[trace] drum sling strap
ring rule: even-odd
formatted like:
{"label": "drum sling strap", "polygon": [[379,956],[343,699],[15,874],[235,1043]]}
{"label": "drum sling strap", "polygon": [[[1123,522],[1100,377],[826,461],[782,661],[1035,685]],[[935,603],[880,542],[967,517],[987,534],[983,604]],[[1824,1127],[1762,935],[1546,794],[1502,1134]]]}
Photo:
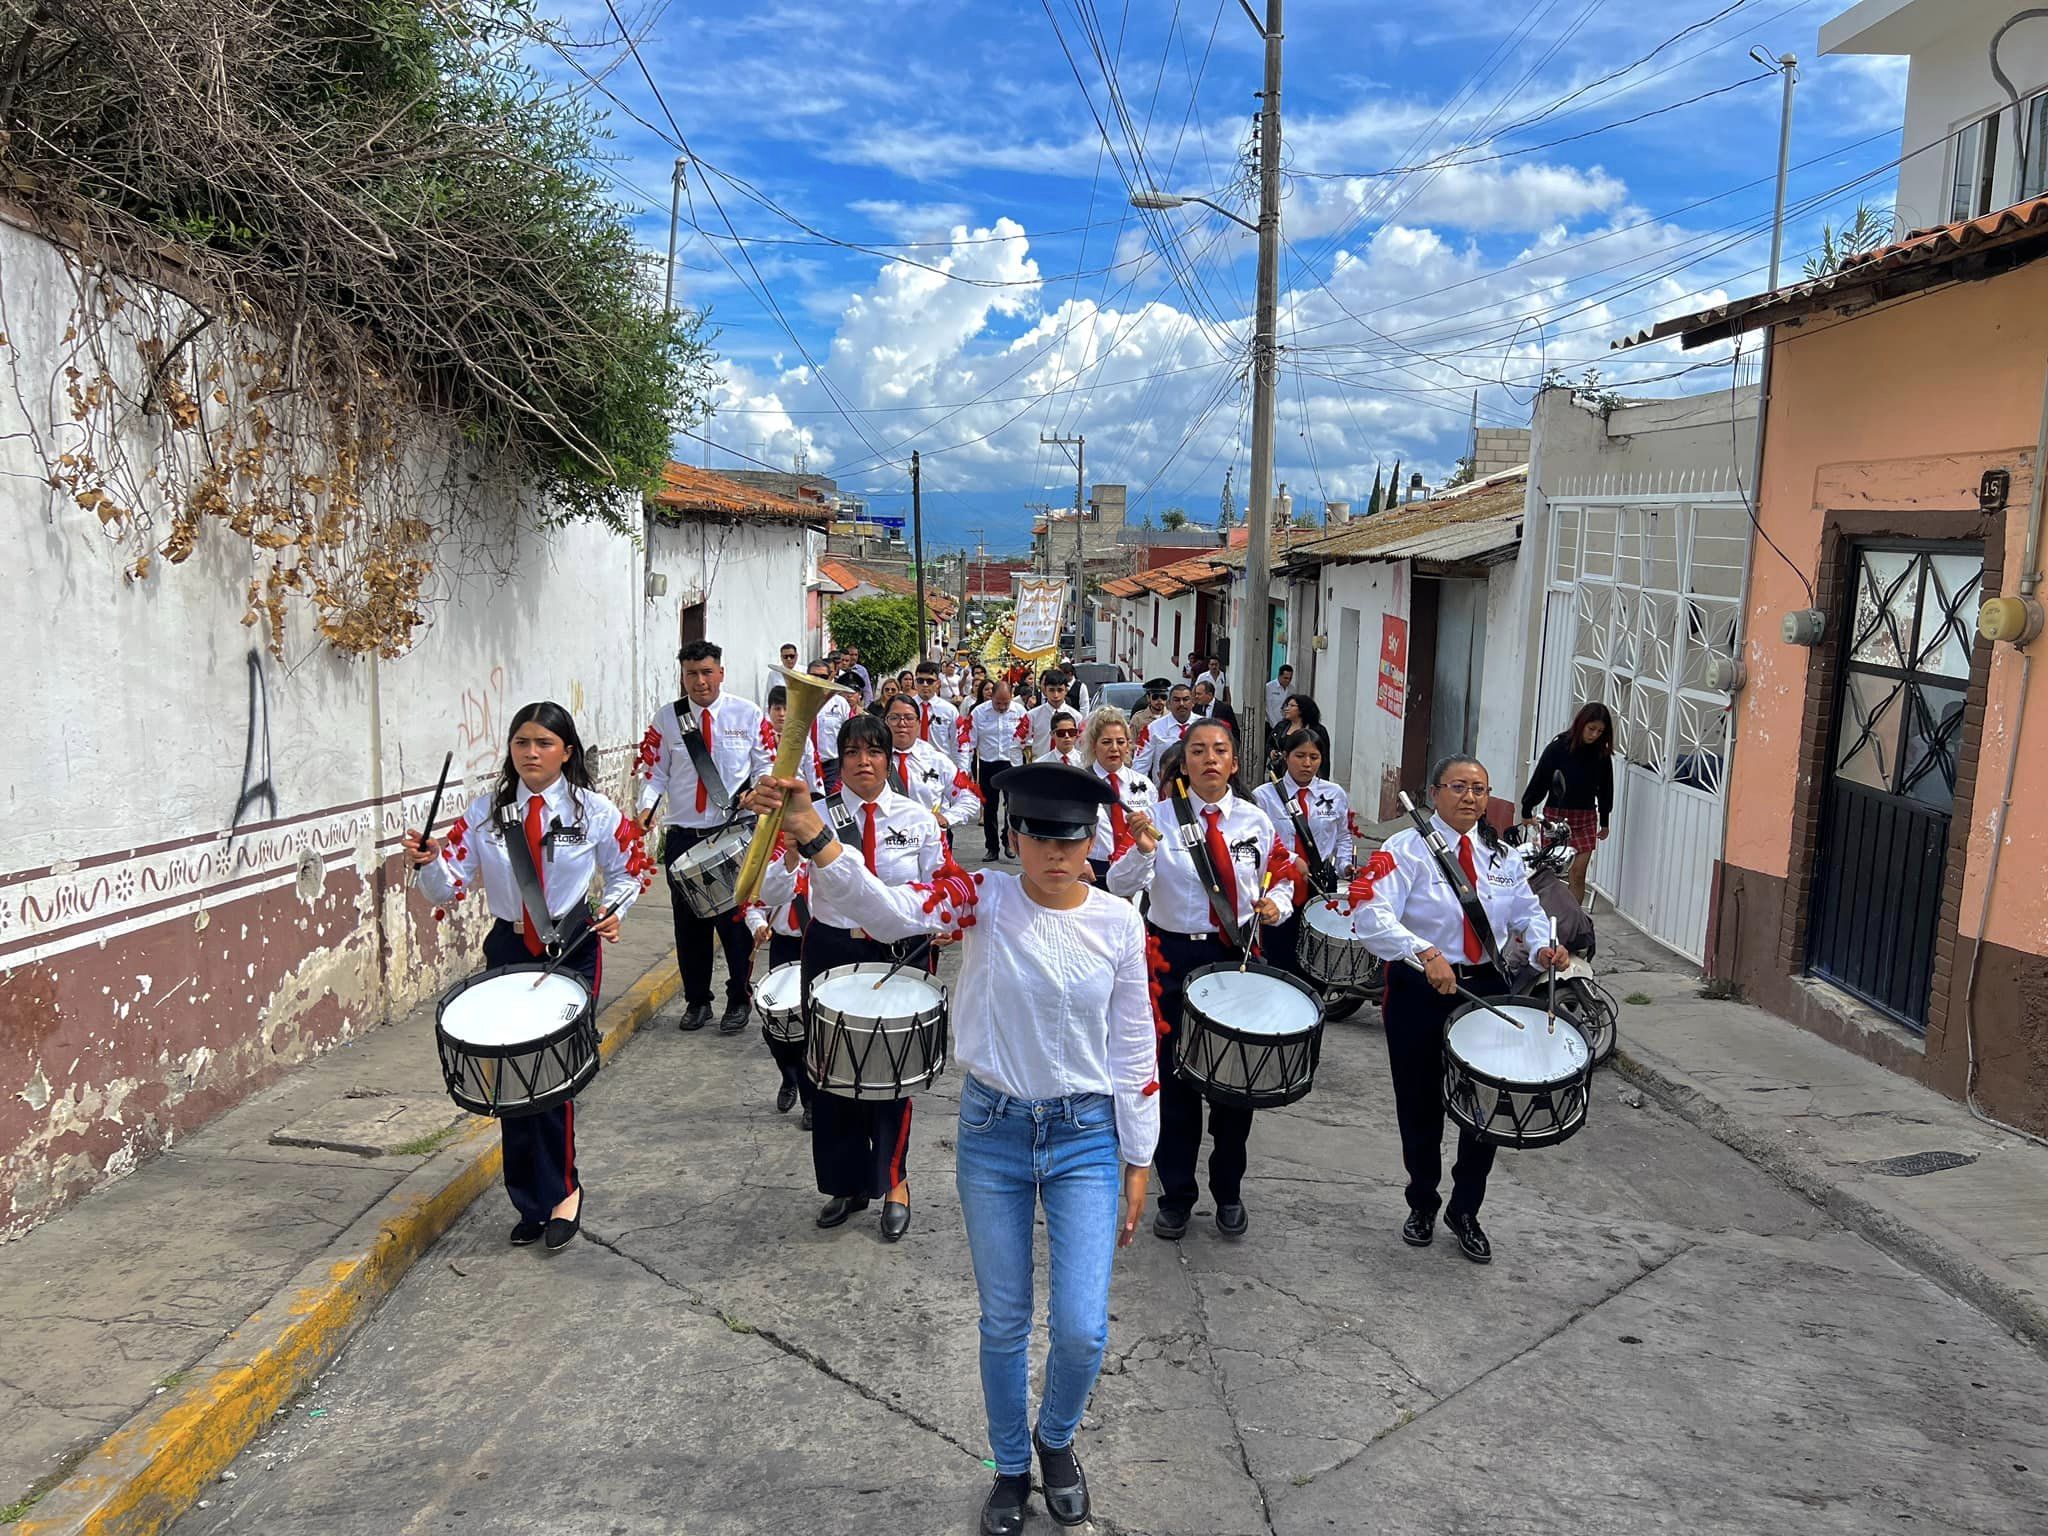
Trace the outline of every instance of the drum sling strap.
{"label": "drum sling strap", "polygon": [[1231,902],[1224,892],[1186,791],[1184,780],[1177,780],[1170,793],[1181,834],[1199,878],[1207,892],[1220,934],[1233,949],[1244,950],[1244,935]]}
{"label": "drum sling strap", "polygon": [[1306,818],[1302,815],[1297,801],[1287,795],[1285,788],[1287,781],[1284,775],[1273,780],[1280,800],[1289,818],[1298,845],[1308,867],[1311,887],[1325,894],[1334,888],[1334,872],[1320,853]]}
{"label": "drum sling strap", "polygon": [[1418,808],[1411,812],[1411,819],[1443,876],[1448,881],[1466,919],[1479,939],[1484,953],[1498,974],[1504,978],[1508,975],[1487,915],[1477,893],[1445,841],[1427,815]]}
{"label": "drum sling strap", "polygon": [[733,797],[724,785],[711,752],[701,731],[689,723],[687,700],[678,699],[673,706],[676,712],[681,739],[699,781],[703,784],[709,801],[723,815],[732,816]]}
{"label": "drum sling strap", "polygon": [[[510,867],[526,913],[531,916],[544,951],[551,956],[560,954],[566,942],[579,934],[588,921],[588,914],[580,907],[558,919],[551,914],[543,890],[539,872],[534,862],[519,819],[510,815],[508,807],[507,818],[500,821]],[[561,828],[557,819],[551,822],[549,832],[543,837],[543,847]]]}

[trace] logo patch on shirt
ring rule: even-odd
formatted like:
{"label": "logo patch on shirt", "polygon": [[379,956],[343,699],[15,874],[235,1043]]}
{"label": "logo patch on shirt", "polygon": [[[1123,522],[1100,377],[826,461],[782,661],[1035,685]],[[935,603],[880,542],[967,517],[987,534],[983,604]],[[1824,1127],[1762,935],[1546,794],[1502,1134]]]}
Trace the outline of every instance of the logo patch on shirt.
{"label": "logo patch on shirt", "polygon": [[882,839],[883,846],[895,848],[901,848],[914,846],[916,840],[907,832],[898,828],[890,828]]}

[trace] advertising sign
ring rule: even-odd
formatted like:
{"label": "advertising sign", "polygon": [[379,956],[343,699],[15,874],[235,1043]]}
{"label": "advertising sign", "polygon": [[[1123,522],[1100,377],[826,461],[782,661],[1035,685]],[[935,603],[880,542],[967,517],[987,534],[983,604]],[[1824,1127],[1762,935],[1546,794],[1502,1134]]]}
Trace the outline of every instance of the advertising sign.
{"label": "advertising sign", "polygon": [[1404,715],[1406,678],[1408,661],[1408,626],[1406,620],[1392,615],[1384,615],[1378,663],[1377,703],[1379,707],[1398,719]]}

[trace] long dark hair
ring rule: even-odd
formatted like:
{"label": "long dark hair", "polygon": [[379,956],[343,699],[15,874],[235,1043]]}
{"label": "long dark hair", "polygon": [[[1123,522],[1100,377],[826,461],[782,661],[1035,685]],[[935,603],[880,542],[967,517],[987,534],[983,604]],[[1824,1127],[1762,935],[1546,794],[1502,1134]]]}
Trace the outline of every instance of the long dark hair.
{"label": "long dark hair", "polygon": [[[1604,704],[1596,701],[1583,705],[1574,717],[1563,738],[1568,751],[1595,752],[1603,756],[1611,756],[1614,751],[1615,729],[1611,713]],[[1604,726],[1600,740],[1590,746],[1583,741],[1583,733],[1586,726],[1596,722]]]}
{"label": "long dark hair", "polygon": [[[497,822],[507,808],[515,804],[521,782],[510,751],[510,743],[525,724],[534,723],[560,738],[570,749],[560,775],[577,791],[594,792],[583,745],[572,715],[558,703],[545,700],[523,706],[513,716],[507,732],[507,753],[499,775],[491,806],[493,823]],[[577,811],[577,825],[581,824],[583,812],[582,796],[573,796]]]}
{"label": "long dark hair", "polygon": [[1291,701],[1296,704],[1302,727],[1323,732],[1320,710],[1314,699],[1306,694],[1294,693],[1287,695],[1283,703],[1283,720],[1285,702]]}
{"label": "long dark hair", "polygon": [[[1186,742],[1198,729],[1211,728],[1222,731],[1230,741],[1239,759],[1228,780],[1228,790],[1243,799],[1250,799],[1241,778],[1243,769],[1242,754],[1237,752],[1238,746],[1236,734],[1227,723],[1207,717],[1198,717],[1191,720],[1178,739],[1162,760],[1162,765],[1171,764],[1175,776],[1181,776],[1185,757]],[[1163,780],[1170,784],[1171,778],[1162,773]]]}
{"label": "long dark hair", "polygon": [[[1485,765],[1475,757],[1467,754],[1449,754],[1437,761],[1430,771],[1430,787],[1432,791],[1441,787],[1445,773],[1454,767],[1468,765],[1486,773]],[[1497,853],[1501,845],[1499,833],[1482,813],[1474,829],[1481,842],[1491,853]]]}

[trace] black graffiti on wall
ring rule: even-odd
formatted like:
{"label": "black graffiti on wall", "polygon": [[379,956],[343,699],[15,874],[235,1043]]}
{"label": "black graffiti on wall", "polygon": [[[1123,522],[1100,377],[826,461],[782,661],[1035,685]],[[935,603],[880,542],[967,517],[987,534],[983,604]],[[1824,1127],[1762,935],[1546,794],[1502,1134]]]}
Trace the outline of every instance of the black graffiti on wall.
{"label": "black graffiti on wall", "polygon": [[[230,843],[245,822],[276,818],[281,806],[272,778],[267,679],[261,653],[253,648],[246,655],[248,698],[241,788],[230,819]],[[260,806],[265,811],[262,818],[251,814]]]}

